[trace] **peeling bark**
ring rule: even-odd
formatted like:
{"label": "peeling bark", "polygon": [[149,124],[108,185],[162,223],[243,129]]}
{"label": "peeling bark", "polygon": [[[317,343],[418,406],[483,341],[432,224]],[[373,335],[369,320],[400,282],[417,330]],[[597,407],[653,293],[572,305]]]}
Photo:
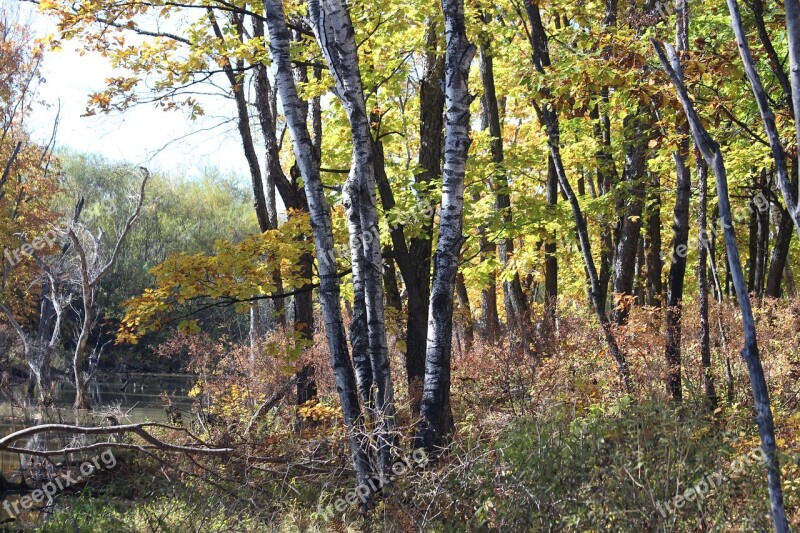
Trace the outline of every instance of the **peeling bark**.
{"label": "peeling bark", "polygon": [[348,215],[354,281],[363,277],[363,294],[366,310],[369,352],[373,375],[373,389],[381,466],[383,473],[388,472],[391,466],[391,449],[394,439],[395,411],[385,326],[382,278],[382,260],[378,219],[376,182],[373,157],[373,142],[369,117],[367,112],[358,60],[354,28],[345,4],[340,0],[308,0],[308,10],[314,31],[335,82],[335,92],[345,108],[350,125],[353,147],[353,163],[344,187]]}

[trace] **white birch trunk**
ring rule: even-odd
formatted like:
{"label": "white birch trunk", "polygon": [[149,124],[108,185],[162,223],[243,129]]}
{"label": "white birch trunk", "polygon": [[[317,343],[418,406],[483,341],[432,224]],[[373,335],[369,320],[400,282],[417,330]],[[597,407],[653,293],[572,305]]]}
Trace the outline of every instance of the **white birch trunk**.
{"label": "white birch trunk", "polygon": [[308,0],[309,17],[335,83],[335,90],[345,109],[350,123],[353,146],[353,160],[344,190],[347,203],[354,285],[363,285],[363,290],[355,293],[356,298],[363,294],[366,311],[369,354],[372,367],[376,418],[379,432],[381,464],[385,472],[391,467],[391,444],[395,413],[384,317],[384,305],[382,281],[382,262],[371,132],[369,117],[366,109],[352,22],[344,3],[339,0]]}
{"label": "white birch trunk", "polygon": [[350,444],[358,484],[366,482],[369,474],[369,463],[365,452],[361,445],[360,429],[364,428],[352,366],[350,361],[340,304],[340,287],[335,258],[333,254],[333,235],[330,211],[324,192],[315,153],[315,148],[305,120],[306,115],[304,105],[298,95],[290,61],[290,35],[286,22],[281,0],[267,0],[265,4],[267,25],[270,38],[270,50],[276,69],[276,84],[293,145],[294,151],[304,182],[316,247],[320,282],[319,290],[333,370],[345,421],[350,434]]}
{"label": "white birch trunk", "polygon": [[477,48],[467,40],[463,0],[441,0],[445,22],[446,47],[445,60],[445,141],[439,240],[434,256],[434,271],[429,310],[428,333],[421,413],[422,419],[418,428],[415,446],[431,450],[452,429],[452,416],[450,412],[450,363],[451,359],[453,302],[460,250],[464,241],[462,231],[464,182],[466,162],[471,141],[469,135],[469,106],[473,99],[468,90],[469,69]]}

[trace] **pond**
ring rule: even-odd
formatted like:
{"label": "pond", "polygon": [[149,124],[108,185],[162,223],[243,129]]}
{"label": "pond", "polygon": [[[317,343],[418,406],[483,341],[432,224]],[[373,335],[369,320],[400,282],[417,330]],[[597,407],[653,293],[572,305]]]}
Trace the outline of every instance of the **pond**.
{"label": "pond", "polygon": [[[108,425],[105,413],[114,408],[127,415],[118,422],[122,424],[148,421],[169,422],[162,395],[167,394],[173,410],[181,410],[184,420],[188,420],[193,400],[186,395],[198,377],[191,375],[163,374],[130,374],[117,376],[99,377],[90,389],[90,399],[94,412],[76,412],[72,407],[75,396],[74,386],[69,382],[58,382],[53,393],[53,406],[45,410],[15,406],[8,397],[0,395],[0,437],[24,428],[45,423],[59,423],[89,425]],[[43,440],[43,434],[18,442],[18,446],[45,449],[56,449],[68,443],[73,438],[50,434]],[[7,480],[27,464],[27,458],[14,453],[0,452],[0,471]],[[26,383],[10,387],[14,398],[24,398]]]}

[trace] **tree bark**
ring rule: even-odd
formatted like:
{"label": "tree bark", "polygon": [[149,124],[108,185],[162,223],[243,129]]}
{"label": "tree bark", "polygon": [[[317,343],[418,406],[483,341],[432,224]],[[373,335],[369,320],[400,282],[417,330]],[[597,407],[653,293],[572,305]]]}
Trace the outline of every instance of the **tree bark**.
{"label": "tree bark", "polygon": [[[558,267],[556,234],[554,230],[549,237],[550,239],[545,245],[545,323],[547,333],[551,338],[556,329],[557,319],[558,289]],[[556,210],[558,199],[558,178],[552,158],[548,155],[547,198],[548,209]]]}
{"label": "tree bark", "polygon": [[[678,96],[690,125],[695,144],[714,173],[717,181],[717,197],[730,269],[742,316],[745,341],[741,354],[747,364],[755,407],[756,415],[767,472],[771,509],[775,530],[779,533],[788,533],[789,528],[784,506],[773,418],[771,410],[768,389],[758,351],[756,329],[738,250],[729,200],[726,169],[720,147],[709,135],[702,125],[683,83],[679,59],[673,47],[668,44],[666,54],[659,43],[652,41],[662,65],[669,75],[678,92]],[[729,6],[733,5],[734,0],[729,0]]]}
{"label": "tree bark", "polygon": [[462,322],[462,337],[464,341],[464,351],[471,352],[474,342],[474,327],[472,319],[472,313],[468,293],[463,274],[459,272],[456,278],[456,292],[458,299],[458,304],[463,314],[460,321]]}
{"label": "tree bark", "polygon": [[647,146],[652,134],[651,117],[640,108],[635,117],[625,117],[625,129],[631,131],[631,137],[625,156],[624,182],[628,188],[628,193],[624,195],[628,199],[620,230],[613,262],[612,291],[620,300],[613,314],[615,322],[620,325],[625,324],[629,314],[631,302],[626,298],[632,295],[636,261],[645,196],[645,187],[643,178],[646,164]]}
{"label": "tree bark", "polygon": [[[306,212],[310,211],[303,189],[296,179],[289,180],[280,163],[280,148],[277,137],[277,96],[273,91],[269,80],[266,66],[262,63],[256,63],[255,68],[256,106],[266,150],[267,190],[267,206],[269,210],[275,201],[274,195],[276,188],[286,208]],[[314,316],[313,291],[308,291],[293,296],[294,320],[294,330],[300,333],[303,340],[312,340],[314,331]],[[296,376],[296,397],[298,405],[316,397],[317,390],[314,378],[315,371],[313,365],[304,365]],[[311,279],[313,275],[313,258],[311,254],[304,254],[300,259],[301,273],[305,279]],[[281,327],[286,328],[285,299],[276,299],[275,311]],[[255,38],[264,37],[264,20],[258,17],[253,17],[253,34]],[[277,212],[270,212],[269,216],[277,228]],[[298,235],[298,240],[308,239],[308,235]],[[317,166],[319,166],[319,154],[317,153]]]}
{"label": "tree bark", "polygon": [[654,307],[661,307],[661,302],[663,288],[662,275],[663,262],[661,248],[661,200],[660,179],[657,173],[654,173],[650,187],[651,191],[648,197],[647,220],[644,246],[645,250],[646,275],[645,304]]}
{"label": "tree bark", "polygon": [[468,92],[468,80],[471,61],[475,54],[475,47],[467,40],[463,0],[442,0],[446,38],[445,71],[446,124],[439,239],[434,257],[434,270],[430,304],[425,372],[420,420],[415,438],[415,448],[420,447],[430,451],[452,431],[452,415],[450,411],[450,372],[454,291],[461,247],[465,241],[462,233],[464,180],[469,144],[469,106],[473,98]]}
{"label": "tree bark", "polygon": [[297,163],[305,183],[304,188],[310,212],[317,256],[320,285],[319,291],[331,359],[331,364],[343,412],[344,420],[349,433],[350,446],[358,484],[366,482],[371,470],[363,442],[363,422],[353,369],[350,359],[340,305],[340,288],[335,256],[332,226],[330,211],[322,186],[316,152],[303,112],[303,104],[298,95],[290,61],[290,34],[286,23],[281,0],[267,0],[265,4],[267,25],[270,37],[270,49],[275,67],[276,83],[292,141]]}
{"label": "tree bark", "polygon": [[[313,28],[335,83],[335,90],[347,113],[353,142],[353,163],[344,187],[345,194],[350,203],[348,210],[349,229],[351,234],[351,255],[353,263],[353,280],[363,277],[368,333],[369,352],[373,375],[373,389],[381,466],[385,474],[392,467],[391,447],[394,439],[395,411],[385,326],[382,278],[382,261],[378,220],[376,183],[370,120],[366,108],[357,54],[354,29],[346,5],[340,0],[308,0],[308,9]],[[353,223],[356,216],[359,224]],[[359,241],[353,242],[354,235]]]}
{"label": "tree bark", "polygon": [[[665,345],[665,357],[667,369],[666,389],[668,394],[673,401],[680,402],[682,398],[682,366],[681,358],[682,326],[681,321],[685,274],[687,265],[689,226],[689,207],[691,196],[690,172],[686,163],[689,156],[689,132],[685,124],[679,122],[678,131],[681,136],[673,156],[676,168],[676,198],[673,216],[673,243],[666,298],[665,321],[666,338]],[[677,49],[682,52],[687,52],[689,41],[689,12],[686,0],[675,0],[676,16],[676,33]]]}
{"label": "tree bark", "polygon": [[762,205],[761,200],[753,200],[753,211],[757,214],[758,226],[757,257],[755,275],[755,280],[754,291],[760,300],[764,294],[764,287],[767,264],[767,252],[769,243],[770,225],[770,206],[766,170],[762,171],[759,193],[761,194],[761,199],[765,199],[766,203]]}
{"label": "tree bark", "polygon": [[[411,413],[414,418],[419,417],[424,376],[431,275],[431,261],[434,208],[425,186],[441,174],[444,97],[441,86],[444,80],[444,56],[436,52],[439,46],[439,34],[435,17],[428,21],[424,72],[420,84],[420,144],[418,162],[421,169],[414,177],[416,183],[423,186],[418,205],[423,215],[423,228],[407,241],[403,226],[398,224],[390,227],[394,256],[401,273],[408,295],[405,362]],[[395,207],[394,195],[385,172],[382,143],[378,141],[374,142],[376,177],[384,211],[388,211]]]}
{"label": "tree bark", "polygon": [[[779,186],[787,209],[791,216],[798,234],[800,236],[800,214],[788,171],[786,156],[769,102],[760,77],[756,69],[742,23],[737,0],[726,0],[732,19],[731,25],[733,29],[746,74],[755,97],[772,152]],[[800,103],[800,72],[797,67],[798,57],[794,56],[790,75],[793,85],[793,102],[795,114],[800,111],[797,107]],[[797,0],[787,0],[787,27],[796,31],[800,31],[800,14],[793,11],[797,6]],[[800,47],[800,38],[796,35],[789,34],[791,56],[793,49]],[[797,123],[798,138],[800,138],[800,118]]]}
{"label": "tree bark", "polygon": [[717,400],[711,361],[709,313],[707,265],[708,249],[707,210],[708,190],[707,167],[698,154],[697,171],[699,187],[699,210],[698,219],[699,223],[698,246],[698,295],[700,319],[700,343],[701,361],[706,398],[711,409],[716,408]]}
{"label": "tree bark", "polygon": [[780,220],[776,238],[770,261],[765,290],[765,296],[773,298],[780,298],[784,267],[787,263],[789,249],[793,232],[793,224],[790,216],[786,210],[781,208]]}
{"label": "tree bark", "polygon": [[[481,65],[480,70],[484,93],[482,98],[483,124],[490,132],[492,160],[495,164],[496,172],[492,178],[495,195],[495,206],[501,217],[505,228],[510,228],[513,224],[510,194],[508,179],[503,164],[504,158],[502,133],[500,115],[495,85],[493,63],[488,38],[484,38],[480,48]],[[534,340],[530,309],[522,289],[519,273],[515,270],[510,280],[503,282],[503,288],[507,325],[510,338],[517,337],[526,354],[536,353],[533,346]],[[503,234],[498,243],[498,252],[504,270],[509,269],[511,259],[514,253],[514,240]]]}
{"label": "tree bark", "polygon": [[[482,335],[486,341],[492,344],[497,344],[500,340],[500,324],[497,300],[497,278],[496,273],[493,269],[489,274],[488,286],[484,286],[481,290],[481,315],[480,322]],[[496,257],[497,249],[496,245],[488,240],[486,233],[486,225],[481,223],[477,228],[479,255],[481,262],[486,262],[491,260]],[[472,196],[472,201],[477,204],[481,199],[480,193],[475,192]]]}
{"label": "tree bark", "polygon": [[394,309],[399,313],[402,309],[401,298],[397,280],[394,256],[394,252],[390,246],[384,246],[382,251],[383,265],[383,279],[385,290],[385,305]]}
{"label": "tree bark", "polygon": [[[795,120],[796,138],[797,142],[800,143],[800,1],[796,0],[785,0],[786,23],[787,29],[787,36],[789,47],[791,94],[792,108]],[[794,199],[800,198],[797,193],[797,184],[794,188]],[[793,219],[797,225],[799,218],[795,215]],[[800,173],[800,166],[797,165],[796,172]]]}

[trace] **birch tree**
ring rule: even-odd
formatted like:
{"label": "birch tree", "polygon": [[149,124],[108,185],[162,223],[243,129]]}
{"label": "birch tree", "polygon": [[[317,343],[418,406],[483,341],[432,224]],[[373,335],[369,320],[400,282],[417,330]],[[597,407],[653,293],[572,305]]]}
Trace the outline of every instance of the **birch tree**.
{"label": "birch tree", "polygon": [[265,4],[267,25],[270,38],[270,51],[275,67],[275,79],[283,111],[292,141],[294,153],[305,184],[305,192],[310,212],[315,243],[320,281],[319,295],[321,300],[327,340],[331,356],[331,364],[346,426],[349,432],[349,441],[358,484],[366,482],[370,472],[368,457],[362,444],[363,421],[340,305],[340,284],[335,262],[333,232],[330,211],[324,192],[313,141],[308,129],[303,103],[299,97],[290,62],[290,43],[291,37],[286,21],[281,0],[267,0]]}
{"label": "birch tree", "polygon": [[380,442],[380,461],[385,472],[391,467],[391,434],[394,429],[394,404],[385,327],[382,279],[382,258],[378,220],[376,184],[373,157],[373,142],[360,74],[354,28],[345,4],[338,0],[308,0],[309,17],[335,83],[335,92],[345,108],[350,124],[353,146],[353,158],[350,171],[344,187],[347,203],[354,285],[363,283],[363,290],[356,293],[356,298],[363,297],[366,312],[369,353],[373,375],[374,399]]}
{"label": "birch tree", "polygon": [[452,340],[454,294],[460,251],[464,241],[463,230],[463,204],[465,171],[468,152],[471,141],[469,135],[469,106],[473,99],[468,90],[468,80],[471,63],[477,48],[467,39],[463,0],[442,0],[445,25],[445,139],[439,238],[433,260],[434,268],[429,314],[425,372],[421,409],[421,419],[415,439],[415,446],[431,450],[451,431],[453,423],[450,407],[450,371]]}

